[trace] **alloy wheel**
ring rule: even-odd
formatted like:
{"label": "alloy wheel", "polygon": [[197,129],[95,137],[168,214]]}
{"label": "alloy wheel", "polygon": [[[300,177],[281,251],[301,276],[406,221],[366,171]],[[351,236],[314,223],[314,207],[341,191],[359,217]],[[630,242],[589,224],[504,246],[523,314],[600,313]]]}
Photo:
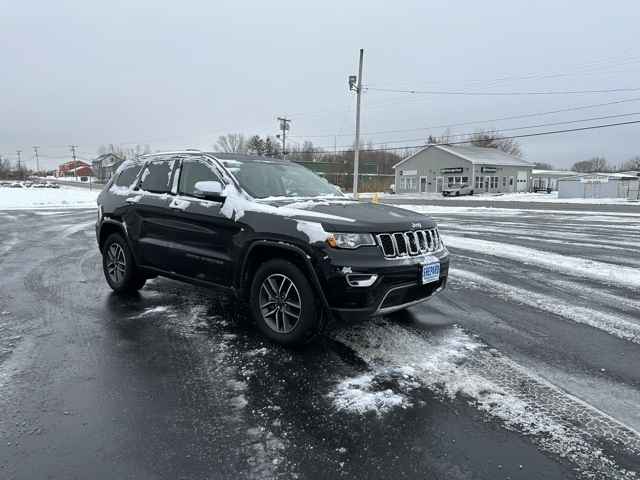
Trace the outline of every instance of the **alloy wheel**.
{"label": "alloy wheel", "polygon": [[107,257],[106,266],[109,277],[115,284],[119,284],[124,277],[126,270],[126,257],[122,246],[116,243],[112,243],[107,252]]}
{"label": "alloy wheel", "polygon": [[277,274],[269,275],[262,283],[260,288],[259,303],[261,314],[266,324],[273,330],[278,333],[285,334],[291,332],[298,323],[302,310],[301,296],[295,284],[290,278],[283,274]]}

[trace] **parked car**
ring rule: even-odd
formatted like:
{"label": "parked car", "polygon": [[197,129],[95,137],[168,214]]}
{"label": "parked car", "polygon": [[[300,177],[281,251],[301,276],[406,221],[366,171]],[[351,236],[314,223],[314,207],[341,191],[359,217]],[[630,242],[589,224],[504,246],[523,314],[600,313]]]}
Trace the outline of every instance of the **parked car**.
{"label": "parked car", "polygon": [[96,230],[106,281],[115,292],[132,292],[142,288],[146,280],[159,275],[207,287],[215,287],[235,295],[239,302],[248,304],[251,315],[262,332],[274,341],[289,345],[307,342],[332,322],[392,313],[423,301],[445,288],[448,274],[449,256],[432,219],[425,215],[396,207],[353,200],[303,166],[292,162],[261,157],[186,151],[146,155],[137,160],[124,162],[98,197],[99,213]]}
{"label": "parked car", "polygon": [[51,182],[46,182],[46,187],[48,188],[59,189],[60,187],[57,183]]}
{"label": "parked car", "polygon": [[547,192],[545,193],[549,194],[553,191],[552,190],[550,187],[534,186],[533,189],[534,193],[543,192]]}
{"label": "parked car", "polygon": [[0,181],[0,187],[9,187],[11,184],[11,182],[4,181]]}
{"label": "parked car", "polygon": [[24,188],[24,185],[22,183],[18,182],[14,182],[9,185],[9,188]]}
{"label": "parked car", "polygon": [[466,184],[462,184],[460,185],[453,185],[443,189],[442,194],[444,196],[452,196],[473,195],[474,191],[470,185]]}

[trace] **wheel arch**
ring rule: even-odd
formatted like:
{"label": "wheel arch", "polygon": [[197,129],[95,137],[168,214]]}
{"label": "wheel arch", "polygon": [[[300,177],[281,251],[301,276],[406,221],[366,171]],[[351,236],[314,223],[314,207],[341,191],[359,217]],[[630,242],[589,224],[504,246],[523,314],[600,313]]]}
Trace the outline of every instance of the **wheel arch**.
{"label": "wheel arch", "polygon": [[311,262],[309,255],[301,248],[297,246],[286,242],[263,240],[259,240],[254,242],[248,247],[239,272],[235,281],[238,290],[244,298],[248,295],[250,288],[250,282],[258,268],[263,262],[275,258],[280,258],[292,262],[301,269],[303,273],[307,275],[313,288],[319,296],[328,314],[330,314],[330,308],[317,274]]}
{"label": "wheel arch", "polygon": [[100,251],[102,254],[104,244],[109,236],[115,233],[122,235],[128,245],[135,262],[139,265],[138,257],[129,237],[126,226],[123,222],[113,219],[105,219],[100,226],[98,234],[98,243]]}

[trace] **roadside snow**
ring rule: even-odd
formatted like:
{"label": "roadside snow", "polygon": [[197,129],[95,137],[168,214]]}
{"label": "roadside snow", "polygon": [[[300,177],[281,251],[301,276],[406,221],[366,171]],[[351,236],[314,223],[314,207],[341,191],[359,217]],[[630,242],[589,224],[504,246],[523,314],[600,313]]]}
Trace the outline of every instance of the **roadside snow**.
{"label": "roadside snow", "polygon": [[67,187],[61,187],[60,189],[38,188],[0,188],[0,210],[40,209],[45,208],[96,208],[96,199],[100,192],[96,190],[91,191],[83,188]]}
{"label": "roadside snow", "polygon": [[547,269],[576,277],[587,278],[597,281],[615,284],[634,289],[640,288],[640,269],[558,254],[505,243],[448,235],[443,235],[444,242],[447,247],[473,251],[492,256],[505,258],[527,264],[536,265]]}
{"label": "roadside snow", "polygon": [[[585,204],[638,204],[638,202],[628,200],[624,198],[558,198],[558,192],[554,191],[549,194],[545,193],[528,193],[530,192],[497,194],[495,193],[482,193],[471,196],[449,197],[444,197],[438,193],[412,194],[396,194],[378,193],[378,197],[391,199],[395,198],[400,199],[433,200],[458,201],[476,201],[497,202],[516,202],[539,203],[562,203]],[[373,193],[360,194],[360,198],[369,198],[373,197]]]}
{"label": "roadside snow", "polygon": [[[581,221],[580,220],[590,221],[594,216],[599,216],[601,221],[609,221],[613,217],[640,217],[640,213],[630,212],[613,212],[570,210],[549,210],[522,208],[514,209],[510,208],[484,207],[449,206],[433,205],[411,205],[399,204],[395,206],[412,211],[429,215],[433,214],[438,215],[444,215],[448,214],[480,216],[484,217],[489,216],[495,217],[499,216],[510,217],[527,215],[540,213],[551,216],[562,215],[572,215],[571,220]],[[584,218],[575,217],[574,215],[583,217]]]}

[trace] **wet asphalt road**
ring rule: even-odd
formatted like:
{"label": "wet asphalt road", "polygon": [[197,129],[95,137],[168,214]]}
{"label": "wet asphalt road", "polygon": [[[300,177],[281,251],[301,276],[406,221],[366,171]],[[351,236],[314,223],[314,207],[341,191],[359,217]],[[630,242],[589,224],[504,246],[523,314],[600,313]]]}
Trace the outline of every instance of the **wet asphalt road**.
{"label": "wet asphalt road", "polygon": [[[290,351],[266,342],[254,331],[232,298],[165,279],[151,280],[138,296],[119,297],[111,293],[103,278],[93,232],[95,212],[86,210],[0,211],[0,479],[66,479],[371,478],[503,479],[631,478],[640,468],[640,299],[635,275],[640,273],[640,218],[609,211],[597,215],[507,211],[477,213],[472,209],[442,209],[434,213],[452,253],[453,269],[448,290],[432,301],[412,308],[408,313],[339,329],[304,350]],[[584,259],[595,261],[592,271],[579,270]],[[556,254],[551,265],[535,252]],[[603,265],[620,275],[603,279]],[[511,247],[526,247],[526,259]]]}

